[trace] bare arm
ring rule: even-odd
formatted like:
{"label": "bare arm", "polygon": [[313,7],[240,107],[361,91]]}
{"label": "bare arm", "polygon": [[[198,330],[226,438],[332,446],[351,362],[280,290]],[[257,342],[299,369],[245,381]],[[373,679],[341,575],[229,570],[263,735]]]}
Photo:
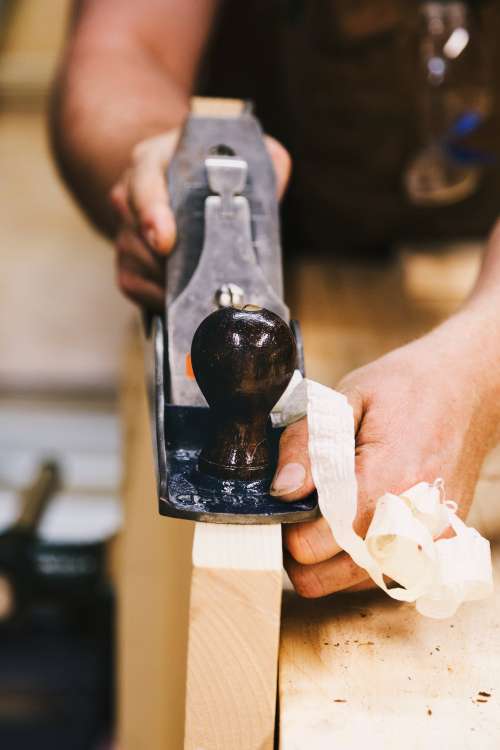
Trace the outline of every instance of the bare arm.
{"label": "bare arm", "polygon": [[474,290],[468,303],[471,306],[481,306],[486,305],[491,306],[491,312],[500,328],[500,219],[492,229],[486,249],[481,270]]}
{"label": "bare arm", "polygon": [[109,191],[128,165],[134,145],[146,138],[179,126],[187,112],[188,102],[199,62],[218,0],[84,0],[80,0],[75,6],[67,44],[55,84],[51,112],[51,137],[57,160],[65,180],[94,223],[109,235],[116,231],[116,220],[108,200]]}

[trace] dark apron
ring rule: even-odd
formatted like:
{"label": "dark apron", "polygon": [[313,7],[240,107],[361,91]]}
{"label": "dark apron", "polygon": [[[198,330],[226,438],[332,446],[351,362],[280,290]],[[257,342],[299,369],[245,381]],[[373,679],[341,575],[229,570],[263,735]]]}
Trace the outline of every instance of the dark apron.
{"label": "dark apron", "polygon": [[[252,99],[266,130],[284,143],[293,155],[293,177],[284,208],[285,248],[311,252],[378,254],[400,240],[432,240],[485,236],[500,211],[500,165],[486,168],[476,193],[457,204],[435,208],[412,207],[403,187],[403,173],[421,145],[419,129],[417,83],[418,74],[417,3],[403,0],[247,0],[243,3],[227,0],[221,7],[203,69],[201,93]],[[495,43],[500,27],[499,3],[489,3],[483,10],[484,42],[494,79],[500,81],[500,46]],[[488,129],[494,141],[487,146],[500,154],[500,116],[498,102],[494,101]]]}

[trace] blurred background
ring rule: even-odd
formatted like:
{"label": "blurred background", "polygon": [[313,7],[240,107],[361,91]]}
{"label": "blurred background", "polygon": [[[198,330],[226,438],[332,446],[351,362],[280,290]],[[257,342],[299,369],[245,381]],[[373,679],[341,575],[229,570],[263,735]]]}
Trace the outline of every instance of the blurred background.
{"label": "blurred background", "polygon": [[48,153],[45,117],[47,96],[63,38],[70,3],[66,0],[3,0],[0,4],[1,21],[0,48],[0,161],[2,173],[0,184],[1,225],[0,288],[0,376],[2,388],[18,391],[82,390],[103,393],[114,391],[128,309],[114,288],[113,258],[108,246],[89,227],[60,184]]}
{"label": "blurred background", "polygon": [[69,0],[0,0],[0,587],[0,748],[10,750],[30,747],[72,750],[107,747],[112,733],[113,710],[113,639],[114,597],[110,574],[110,543],[121,523],[119,500],[120,444],[116,397],[124,339],[132,308],[115,291],[112,253],[106,243],[91,230],[63,188],[51,163],[46,136],[46,109],[49,89],[64,35],[70,4]]}
{"label": "blurred background", "polygon": [[[120,495],[122,445],[117,395],[133,308],[116,291],[112,249],[88,225],[64,189],[53,167],[47,143],[45,111],[71,5],[70,0],[0,0],[0,750],[46,750],[104,750],[111,747],[114,730],[115,573],[117,566],[117,535],[122,523]],[[309,376],[333,386],[343,374],[433,327],[459,305],[474,283],[481,257],[483,237],[446,242],[400,244],[390,263],[362,268],[335,258],[302,257],[288,262],[287,301],[302,325]],[[120,567],[129,593],[120,599],[121,737],[139,738],[147,750],[166,745],[165,698],[168,689],[182,698],[182,691],[172,684],[164,641],[168,614],[164,579],[165,535],[154,511],[143,513],[145,493],[139,481],[133,521],[126,526],[130,539]],[[444,190],[471,184],[469,168],[444,169],[433,145],[434,129],[441,131],[442,122],[426,125],[428,138],[408,172],[408,188],[417,202],[442,201]],[[486,501],[475,511],[491,524],[498,479],[498,456],[488,464],[478,487]],[[149,434],[141,438],[140,466],[150,453]],[[145,485],[151,498],[155,493],[152,469]],[[135,746],[130,741],[122,738],[122,747]]]}

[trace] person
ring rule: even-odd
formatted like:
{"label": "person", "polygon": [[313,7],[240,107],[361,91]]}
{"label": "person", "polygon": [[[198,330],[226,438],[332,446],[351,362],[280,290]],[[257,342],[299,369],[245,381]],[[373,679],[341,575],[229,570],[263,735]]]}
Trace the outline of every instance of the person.
{"label": "person", "polygon": [[[356,254],[380,263],[392,243],[400,236],[440,237],[490,233],[477,282],[468,300],[451,318],[418,339],[347,375],[338,385],[353,407],[356,430],[356,467],[359,486],[357,533],[366,533],[377,498],[387,491],[398,493],[421,481],[444,477],[448,496],[458,502],[461,517],[467,514],[484,457],[500,435],[500,223],[495,223],[498,210],[498,170],[490,169],[478,190],[455,206],[413,207],[404,195],[401,174],[417,148],[415,84],[404,34],[408,34],[406,0],[320,0],[249,0],[245,3],[226,3],[215,0],[82,0],[76,3],[54,90],[51,111],[52,144],[63,176],[93,223],[114,241],[119,289],[133,301],[157,310],[163,306],[163,260],[173,248],[176,230],[164,176],[193,92],[253,99],[268,134],[267,146],[275,167],[280,197],[289,181],[292,153],[295,171],[285,203],[285,249],[299,252]],[[297,591],[306,598],[370,586],[367,576],[337,545],[324,519],[285,528],[286,567]],[[303,497],[314,489],[307,449],[307,423],[303,419],[284,431],[272,492],[285,501]],[[498,12],[485,6],[487,33],[495,34]]]}

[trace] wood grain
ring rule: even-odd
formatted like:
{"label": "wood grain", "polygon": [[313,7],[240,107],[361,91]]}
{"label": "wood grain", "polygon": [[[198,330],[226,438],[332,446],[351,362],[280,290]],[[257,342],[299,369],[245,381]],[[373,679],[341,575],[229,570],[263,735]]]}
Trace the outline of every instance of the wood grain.
{"label": "wood grain", "polygon": [[272,750],[273,745],[282,576],[281,530],[279,525],[249,526],[197,524],[193,550],[193,572],[191,596],[186,713],[185,750]]}
{"label": "wood grain", "polygon": [[[318,750],[357,750],[366,746],[373,750],[418,750],[441,747],[460,749],[497,750],[500,740],[500,628],[500,596],[481,602],[464,605],[451,620],[433,621],[420,616],[412,605],[395,603],[379,593],[343,595],[312,602],[303,601],[289,591],[284,598],[284,627],[280,658],[280,749],[301,750],[306,746]],[[496,547],[494,556],[496,575],[500,575],[500,549]]]}
{"label": "wood grain", "polygon": [[130,340],[122,392],[122,409],[124,432],[124,469],[123,494],[125,515],[118,564],[118,733],[121,750],[179,750],[183,745],[187,641],[193,522],[159,517],[157,509],[157,496],[150,424],[144,375],[144,354],[137,330]]}
{"label": "wood grain", "polygon": [[191,97],[191,111],[194,115],[204,117],[226,117],[235,118],[240,115],[244,107],[244,102],[239,99],[200,97]]}
{"label": "wood grain", "polygon": [[203,320],[194,334],[191,351],[192,366],[198,385],[210,408],[211,428],[206,436],[199,460],[200,469],[211,476],[244,480],[272,479],[273,471],[271,448],[267,433],[270,412],[283,394],[293,375],[297,359],[295,340],[288,324],[272,311],[256,307],[250,310],[248,306],[243,309],[227,307],[215,311]]}

